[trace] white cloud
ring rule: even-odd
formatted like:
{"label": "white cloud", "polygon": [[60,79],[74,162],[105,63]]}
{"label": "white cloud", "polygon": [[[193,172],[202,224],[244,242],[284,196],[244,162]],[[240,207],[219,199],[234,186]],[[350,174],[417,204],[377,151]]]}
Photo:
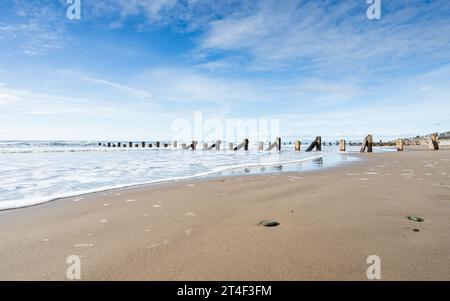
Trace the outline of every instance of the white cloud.
{"label": "white cloud", "polygon": [[83,80],[94,83],[109,86],[126,93],[131,94],[135,96],[142,97],[151,98],[152,96],[153,95],[149,92],[124,85],[120,84],[114,82],[101,79],[85,77],[84,76]]}
{"label": "white cloud", "polygon": [[[391,74],[401,69],[431,66],[448,58],[450,38],[450,20],[446,18],[430,18],[426,16],[436,14],[440,15],[445,11],[450,12],[450,8],[444,0],[430,3],[415,3],[401,5],[397,2],[383,2],[384,19],[378,22],[368,21],[365,16],[366,4],[362,1],[340,1],[335,3],[311,1],[263,1],[254,9],[243,13],[226,16],[219,20],[210,22],[200,42],[198,51],[228,57],[245,55],[248,59],[246,65],[239,64],[235,68],[258,71],[295,70],[300,72],[328,76],[370,76],[376,74]],[[417,56],[427,58],[426,60],[414,61]]]}

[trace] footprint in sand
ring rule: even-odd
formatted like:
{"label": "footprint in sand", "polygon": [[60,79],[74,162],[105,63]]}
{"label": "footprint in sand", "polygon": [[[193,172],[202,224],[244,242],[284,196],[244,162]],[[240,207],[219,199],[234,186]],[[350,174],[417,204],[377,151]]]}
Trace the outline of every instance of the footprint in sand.
{"label": "footprint in sand", "polygon": [[127,199],[126,202],[136,202],[136,200],[132,199]]}
{"label": "footprint in sand", "polygon": [[190,235],[192,233],[193,229],[192,228],[188,228],[190,229],[185,230],[185,234],[188,235]]}
{"label": "footprint in sand", "polygon": [[145,232],[150,232],[150,229],[145,229]]}
{"label": "footprint in sand", "polygon": [[107,219],[102,219],[98,222],[101,223],[106,223],[107,221]]}
{"label": "footprint in sand", "polygon": [[158,243],[152,244],[146,247],[147,248],[153,248],[165,245],[168,245],[169,243],[169,242],[167,239],[163,239],[162,242]]}
{"label": "footprint in sand", "polygon": [[360,178],[359,181],[368,181],[368,179],[366,178]]}
{"label": "footprint in sand", "polygon": [[46,242],[48,242],[50,239],[49,238],[45,238],[41,241]]}
{"label": "footprint in sand", "polygon": [[106,203],[102,205],[106,207],[109,206],[111,205],[109,203]]}
{"label": "footprint in sand", "polygon": [[345,175],[350,176],[356,176],[360,174],[356,173],[348,173]]}
{"label": "footprint in sand", "polygon": [[379,175],[379,173],[377,172],[367,172],[364,174],[369,175]]}
{"label": "footprint in sand", "polygon": [[94,245],[91,243],[81,243],[77,244],[74,244],[74,247],[79,247],[84,248],[91,247]]}
{"label": "footprint in sand", "polygon": [[81,198],[77,198],[73,200],[73,202],[77,202],[83,199],[84,198],[79,197]]}
{"label": "footprint in sand", "polygon": [[184,214],[186,215],[184,216],[189,216],[194,217],[197,215],[193,212],[188,212]]}
{"label": "footprint in sand", "polygon": [[188,184],[185,186],[190,187],[195,187],[197,185],[192,184]]}
{"label": "footprint in sand", "polygon": [[153,205],[154,208],[160,208],[162,206],[160,205]]}

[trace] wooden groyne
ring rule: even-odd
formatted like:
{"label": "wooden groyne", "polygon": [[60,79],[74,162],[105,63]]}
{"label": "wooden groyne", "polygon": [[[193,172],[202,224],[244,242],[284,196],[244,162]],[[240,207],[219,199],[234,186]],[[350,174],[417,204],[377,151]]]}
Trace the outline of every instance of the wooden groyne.
{"label": "wooden groyne", "polygon": [[367,148],[367,152],[371,153],[372,151],[373,144],[373,140],[372,135],[367,135],[364,139],[363,144],[360,150],[361,153],[364,153],[366,150]]}
{"label": "wooden groyne", "polygon": [[[362,142],[347,142],[351,146],[360,146],[360,153],[366,152],[371,153],[374,146],[394,147],[399,151],[403,151],[406,145],[428,145],[429,150],[439,150],[439,135],[435,132],[423,138],[414,140],[414,143],[407,142],[402,138],[392,141],[384,142],[380,140],[374,143],[372,134],[365,136]],[[154,149],[179,149],[180,144],[182,149],[196,151],[199,142],[194,140],[189,143],[181,142],[175,140],[171,142],[160,142],[162,141],[147,142],[143,141],[139,142],[130,141],[126,142],[99,142],[98,146],[110,148],[131,148]],[[301,151],[301,140],[289,141],[282,143],[281,137],[277,137],[275,141],[266,143],[269,147],[265,148],[265,142],[260,141],[255,143],[257,151],[281,151],[282,146],[294,146],[294,151]],[[305,151],[307,152],[316,151],[322,151],[322,146],[331,146],[336,145],[341,152],[346,152],[347,141],[343,139],[333,142],[323,142],[321,136],[317,136],[311,143]],[[228,151],[249,151],[250,140],[246,138],[239,143],[228,142]],[[204,142],[202,151],[218,151],[223,150],[221,140],[217,140],[210,144]]]}
{"label": "wooden groyne", "polygon": [[310,145],[307,149],[306,152],[310,152],[314,149],[318,150],[316,151],[321,151],[321,145],[322,147],[321,138],[320,136],[317,136],[315,139]]}

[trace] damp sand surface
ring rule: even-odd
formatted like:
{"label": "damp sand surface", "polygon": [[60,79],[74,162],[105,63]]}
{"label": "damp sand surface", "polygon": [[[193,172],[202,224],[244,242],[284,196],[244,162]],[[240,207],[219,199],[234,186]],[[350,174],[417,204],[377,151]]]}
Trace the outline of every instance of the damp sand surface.
{"label": "damp sand surface", "polygon": [[[81,198],[69,198],[31,207],[0,212],[0,280],[65,280],[68,256],[77,255],[81,258],[82,280],[366,280],[367,256],[378,255],[381,260],[381,275],[383,280],[450,280],[450,151],[446,149],[434,152],[423,150],[404,152],[359,154],[360,160],[354,163],[333,168],[300,173],[263,174],[221,178],[125,189],[86,195]],[[267,220],[277,221],[280,225],[266,228],[259,223]],[[424,222],[413,222],[407,216],[420,216]]]}

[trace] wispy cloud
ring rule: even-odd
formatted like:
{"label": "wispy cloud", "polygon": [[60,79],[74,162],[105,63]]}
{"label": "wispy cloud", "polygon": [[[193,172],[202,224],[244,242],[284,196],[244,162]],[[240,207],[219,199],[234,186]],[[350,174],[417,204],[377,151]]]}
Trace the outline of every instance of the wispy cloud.
{"label": "wispy cloud", "polygon": [[31,1],[16,1],[6,0],[2,7],[2,17],[0,20],[0,40],[4,43],[11,43],[16,46],[14,50],[30,56],[34,56],[51,53],[64,47],[68,43],[69,39],[66,29],[66,24],[67,20],[64,16],[63,12],[66,7],[65,1],[60,0],[54,1],[44,0],[38,3]]}
{"label": "wispy cloud", "polygon": [[0,88],[1,124],[6,125],[20,120],[25,128],[54,126],[59,129],[69,123],[79,129],[79,136],[99,134],[103,137],[133,135],[137,129],[144,129],[153,135],[167,134],[172,119],[192,115],[193,110],[201,110],[205,115],[223,118],[281,118],[283,133],[301,133],[338,135],[371,131],[375,134],[401,133],[448,126],[448,111],[450,67],[450,7],[447,0],[410,0],[382,1],[382,20],[370,21],[366,18],[367,1],[262,0],[258,1],[226,0],[124,0],[82,1],[82,20],[73,23],[64,16],[67,5],[64,0],[21,1],[5,0],[0,21],[0,63],[5,72],[0,72]]}
{"label": "wispy cloud", "polygon": [[[450,61],[447,55],[450,48],[450,19],[446,17],[450,14],[450,7],[446,0],[426,1],[416,0],[382,1],[382,20],[371,21],[366,18],[367,5],[365,1],[322,1],[300,0],[226,1],[188,0],[146,0],[140,1],[119,0],[89,3],[87,9],[93,17],[112,16],[124,20],[140,15],[144,17],[139,26],[140,30],[154,29],[154,25],[167,26],[175,30],[196,32],[200,35],[195,38],[197,45],[190,55],[200,68],[213,71],[224,69],[245,70],[249,72],[276,72],[283,71],[330,77],[395,76],[399,71],[404,72],[427,68]],[[416,56],[427,57],[427,60],[413,61]]]}
{"label": "wispy cloud", "polygon": [[[334,2],[300,1],[261,1],[259,5],[245,14],[233,15],[211,22],[201,39],[198,51],[228,56],[245,55],[248,59],[246,67],[254,71],[295,70],[320,76],[354,76],[398,73],[400,68],[404,71],[419,68],[426,68],[450,59],[445,53],[450,50],[450,19],[442,16],[450,14],[450,7],[446,1],[425,2],[421,1],[383,1],[383,19],[379,21],[370,21],[365,18],[366,1],[338,1]],[[427,60],[410,63],[417,56],[426,56]],[[429,18],[433,14],[437,18]]]}
{"label": "wispy cloud", "polygon": [[139,89],[134,88],[132,87],[106,80],[94,78],[84,77],[83,80],[89,82],[107,86],[112,87],[123,92],[137,96],[141,97],[152,98],[152,94],[149,92]]}

